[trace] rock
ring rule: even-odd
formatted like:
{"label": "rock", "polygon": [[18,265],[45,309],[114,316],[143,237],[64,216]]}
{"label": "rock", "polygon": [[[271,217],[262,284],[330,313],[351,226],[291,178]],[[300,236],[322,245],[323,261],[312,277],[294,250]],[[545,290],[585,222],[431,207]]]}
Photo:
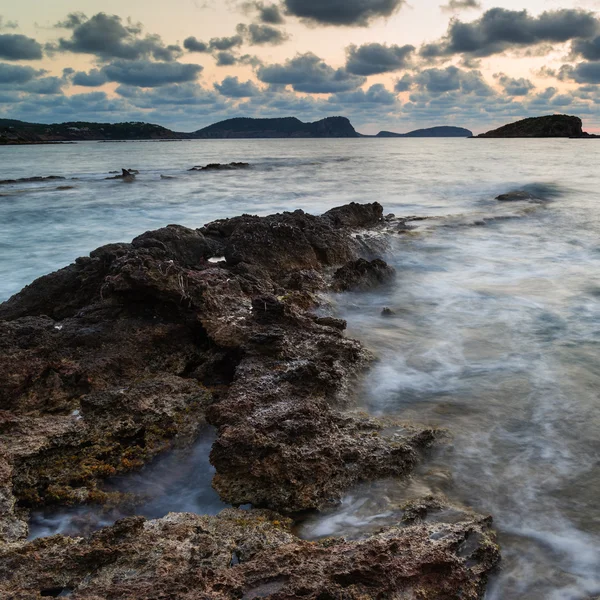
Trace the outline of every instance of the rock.
{"label": "rock", "polygon": [[374,226],[383,221],[383,208],[378,202],[366,204],[351,203],[341,207],[337,207],[326,212],[322,218],[329,220],[335,227],[358,228],[365,228]]}
{"label": "rock", "polygon": [[315,317],[315,323],[322,326],[329,327],[342,331],[347,328],[347,322],[344,320],[331,317]]}
{"label": "rock", "polygon": [[583,137],[587,135],[582,132],[582,122],[579,117],[564,115],[549,115],[538,117],[529,118],[513,123],[509,124],[492,131],[477,136],[477,138],[542,138],[565,137]]}
{"label": "rock", "polygon": [[97,600],[107,598],[150,600],[173,598],[180,600],[244,598],[264,598],[321,600],[339,598],[358,600],[369,598],[443,598],[449,600],[482,598],[487,576],[499,562],[499,552],[488,518],[470,515],[454,523],[417,523],[413,525],[389,527],[370,537],[359,541],[330,540],[314,543],[298,539],[291,532],[289,520],[270,512],[227,509],[214,518],[189,514],[173,514],[156,521],[146,521],[141,517],[125,519],[85,539],[57,536],[14,547],[0,548],[0,595],[8,600],[31,600],[44,596],[71,595],[78,600]]}
{"label": "rock", "polygon": [[395,270],[380,259],[369,261],[361,258],[357,260],[349,262],[343,267],[337,270],[334,275],[332,289],[338,292],[353,290],[365,291],[382,284],[388,283],[395,278]]}
{"label": "rock", "polygon": [[64,180],[67,178],[60,176],[48,176],[44,177],[36,176],[35,177],[31,177],[16,179],[12,179],[0,180],[0,185],[4,185],[26,183],[34,183],[50,181]]}
{"label": "rock", "polygon": [[233,162],[228,164],[212,163],[205,166],[196,166],[188,170],[191,171],[213,171],[230,170],[234,170],[245,169],[250,168],[250,164],[242,162]]}
{"label": "rock", "polygon": [[[314,317],[315,292],[327,290],[332,269],[347,264],[333,278],[338,285],[366,286],[388,279],[392,270],[382,261],[369,262],[357,257],[366,242],[359,245],[352,232],[362,223],[378,223],[381,205],[375,204],[359,208],[356,204],[318,218],[299,211],[261,218],[248,215],[211,223],[198,231],[174,225],[140,235],[130,244],[111,244],[100,248],[66,268],[39,279],[0,306],[0,366],[3,443],[12,473],[12,491],[6,505],[25,508],[64,503],[105,502],[111,499],[102,482],[106,478],[138,468],[171,447],[190,444],[206,421],[219,429],[211,457],[217,472],[213,485],[228,504],[266,507],[287,513],[324,506],[336,501],[350,485],[366,479],[407,474],[418,460],[420,450],[434,442],[436,432],[419,427],[409,431],[399,423],[346,414],[359,378],[372,357],[358,342],[343,337],[341,320]],[[16,509],[4,515],[7,529],[20,515]],[[225,255],[227,262],[211,263],[208,257]]]}
{"label": "rock", "polygon": [[395,316],[396,315],[395,311],[394,311],[388,307],[384,307],[382,310],[382,316],[387,317]]}
{"label": "rock", "polygon": [[526,191],[521,190],[519,191],[514,191],[497,196],[496,200],[503,202],[525,201],[540,200],[536,196]]}
{"label": "rock", "polygon": [[127,169],[123,168],[121,174],[110,177],[104,179],[110,180],[114,180],[119,179],[125,182],[131,182],[135,180],[135,176],[140,172],[133,169]]}
{"label": "rock", "polygon": [[161,174],[160,177],[161,180],[172,180],[177,178],[173,176],[169,176]]}

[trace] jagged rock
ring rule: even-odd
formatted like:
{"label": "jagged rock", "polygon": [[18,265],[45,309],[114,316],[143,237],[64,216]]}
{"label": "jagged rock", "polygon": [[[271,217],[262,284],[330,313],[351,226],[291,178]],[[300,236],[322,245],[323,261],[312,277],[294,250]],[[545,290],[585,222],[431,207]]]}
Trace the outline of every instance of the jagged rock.
{"label": "jagged rock", "polygon": [[[197,231],[174,225],[136,237],[131,244],[111,244],[100,248],[66,268],[39,279],[0,306],[0,377],[5,383],[0,393],[3,412],[2,439],[12,470],[13,493],[20,507],[105,500],[102,479],[136,468],[172,446],[189,443],[207,419],[220,430],[211,458],[218,471],[214,487],[232,504],[250,503],[289,512],[322,506],[338,499],[348,486],[363,479],[407,473],[416,462],[419,450],[432,442],[435,432],[421,429],[406,431],[401,426],[343,413],[351,402],[354,383],[371,359],[359,343],[342,336],[342,321],[316,319],[310,311],[318,305],[313,292],[327,289],[329,269],[357,259],[364,246],[351,233],[357,227],[380,223],[382,206],[375,204],[360,208],[354,204],[317,218],[299,211],[262,218],[247,216],[215,222]],[[388,269],[376,262],[367,264],[366,273],[373,271],[379,276]],[[226,256],[228,262],[210,263],[210,256]]]}
{"label": "jagged rock", "polygon": [[110,177],[104,179],[110,180],[114,180],[119,179],[125,182],[131,182],[135,180],[135,176],[140,172],[134,169],[127,169],[123,168],[120,174]]}
{"label": "jagged rock", "polygon": [[384,307],[382,310],[382,316],[387,317],[395,316],[396,312],[388,307]]}
{"label": "jagged rock", "polygon": [[481,598],[488,575],[499,561],[499,551],[490,528],[490,519],[468,514],[455,523],[424,523],[386,528],[376,535],[360,541],[326,540],[316,543],[299,540],[290,531],[290,522],[274,513],[228,509],[215,518],[187,514],[172,514],[158,521],[146,521],[142,518],[126,519],[85,539],[57,536],[16,547],[0,548],[0,594],[7,600],[32,600],[44,596],[69,596],[76,600],[97,600],[111,598],[146,600],[169,598],[181,600],[212,600],[270,598],[282,600],[300,598],[316,600],[335,599],[362,600],[366,598],[436,598],[450,600]]}
{"label": "jagged rock", "polygon": [[395,270],[381,259],[377,259],[370,261],[361,258],[348,263],[343,267],[337,270],[334,275],[332,289],[338,292],[353,290],[359,290],[364,291],[389,282],[395,278]]}

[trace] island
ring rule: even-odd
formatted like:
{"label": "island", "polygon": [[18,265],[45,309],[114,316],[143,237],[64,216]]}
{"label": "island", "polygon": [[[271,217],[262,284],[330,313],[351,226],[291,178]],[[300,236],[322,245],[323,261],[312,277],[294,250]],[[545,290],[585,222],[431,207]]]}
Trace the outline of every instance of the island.
{"label": "island", "polygon": [[179,134],[161,126],[142,122],[106,123],[78,122],[69,122],[58,124],[40,124],[8,119],[0,119],[0,145],[40,144],[49,143],[81,141],[110,141],[133,140],[163,140],[182,139],[185,135]]}
{"label": "island", "polygon": [[465,128],[450,126],[436,126],[433,127],[415,130],[404,134],[385,131],[380,132],[374,137],[383,138],[412,137],[416,138],[449,137],[468,138],[473,137],[473,132]]}
{"label": "island", "polygon": [[548,115],[546,116],[528,118],[509,124],[505,125],[499,128],[477,136],[477,138],[592,138],[597,137],[584,132],[582,121],[579,117],[566,115]]}

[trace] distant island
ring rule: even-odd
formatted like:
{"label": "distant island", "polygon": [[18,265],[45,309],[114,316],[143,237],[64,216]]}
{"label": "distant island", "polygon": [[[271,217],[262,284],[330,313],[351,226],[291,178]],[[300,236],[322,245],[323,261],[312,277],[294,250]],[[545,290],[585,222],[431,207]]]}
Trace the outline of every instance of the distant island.
{"label": "distant island", "polygon": [[583,126],[582,121],[579,117],[566,115],[548,115],[545,116],[529,118],[518,121],[480,135],[476,138],[594,138],[599,137],[583,132]]}
{"label": "distant island", "polygon": [[453,137],[468,138],[473,137],[473,132],[465,128],[450,126],[438,126],[434,127],[416,130],[403,134],[386,131],[379,132],[375,137],[385,138],[408,137],[422,138],[445,137]]}
{"label": "distant island", "polygon": [[0,119],[0,145],[45,144],[84,141],[158,141],[206,139],[299,138],[426,137],[472,137],[472,132],[464,128],[443,126],[417,130],[404,134],[383,131],[375,136],[368,136],[358,133],[347,118],[336,116],[313,122],[305,123],[294,117],[261,119],[249,118],[235,118],[222,121],[190,133],[173,131],[162,126],[140,122],[110,123],[70,122],[55,124],[30,123],[18,120]]}
{"label": "distant island", "polygon": [[356,138],[361,137],[346,117],[329,117],[313,123],[305,123],[294,117],[288,118],[257,119],[249,118],[234,118],[223,121],[194,132],[191,136],[196,139],[260,138]]}
{"label": "distant island", "polygon": [[44,124],[30,123],[17,120],[0,119],[0,145],[31,144],[36,144],[77,141],[96,141],[181,139],[180,135],[161,126],[140,122],[131,122],[111,124],[107,123],[75,122],[68,122],[60,124]]}

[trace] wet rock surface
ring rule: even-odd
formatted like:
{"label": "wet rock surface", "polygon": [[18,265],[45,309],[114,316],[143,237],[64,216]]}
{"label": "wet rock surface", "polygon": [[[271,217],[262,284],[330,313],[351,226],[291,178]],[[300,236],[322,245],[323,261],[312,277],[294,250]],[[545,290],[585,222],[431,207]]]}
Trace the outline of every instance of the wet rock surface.
{"label": "wet rock surface", "polygon": [[488,574],[499,561],[499,551],[489,527],[489,519],[472,515],[452,524],[417,522],[411,525],[390,527],[367,539],[351,542],[329,539],[316,543],[299,540],[291,533],[289,521],[272,512],[228,509],[216,517],[205,517],[189,514],[172,514],[158,521],[145,521],[142,517],[126,519],[85,539],[56,536],[20,546],[0,549],[0,594],[8,600],[31,600],[49,596],[91,600],[111,598],[162,599],[296,598],[323,599],[407,598],[472,599],[481,597]]}
{"label": "wet rock surface", "polygon": [[[4,588],[11,598],[67,595],[84,598],[196,598],[199,589],[208,598],[276,597],[360,598],[373,588],[385,594],[431,585],[440,598],[478,597],[485,574],[494,561],[488,556],[485,569],[476,572],[456,552],[470,528],[488,528],[479,517],[452,527],[456,541],[431,544],[427,525],[387,532],[361,543],[332,542],[331,547],[298,541],[283,524],[286,518],[255,511],[262,507],[288,516],[334,504],[350,486],[360,481],[406,475],[436,438],[436,431],[388,420],[380,421],[353,410],[355,384],[373,357],[359,342],[344,337],[345,321],[312,312],[320,305],[317,293],[334,289],[366,289],[390,280],[394,271],[379,257],[384,222],[382,206],[376,204],[343,206],[316,218],[301,211],[260,218],[248,215],[214,222],[196,230],[174,225],[140,235],[130,243],[106,245],[61,270],[37,280],[0,306],[0,447],[0,534],[11,574]],[[250,512],[227,512],[219,519],[178,514],[154,523],[131,518],[86,540],[55,537],[25,545],[27,510],[51,505],[116,504],[124,500],[104,486],[106,478],[136,470],[173,447],[189,447],[207,422],[219,430],[210,458],[217,471],[212,484],[226,504],[254,506]],[[233,526],[250,545],[260,529],[254,550],[225,551]],[[419,539],[414,573],[402,569]],[[28,581],[23,575],[39,560]],[[252,563],[258,545],[262,559]],[[390,579],[389,570],[401,569]]]}
{"label": "wet rock surface", "polygon": [[195,166],[188,170],[192,171],[227,171],[245,169],[250,168],[250,164],[243,162],[232,162],[227,164],[215,163],[211,163],[207,165],[203,166]]}

